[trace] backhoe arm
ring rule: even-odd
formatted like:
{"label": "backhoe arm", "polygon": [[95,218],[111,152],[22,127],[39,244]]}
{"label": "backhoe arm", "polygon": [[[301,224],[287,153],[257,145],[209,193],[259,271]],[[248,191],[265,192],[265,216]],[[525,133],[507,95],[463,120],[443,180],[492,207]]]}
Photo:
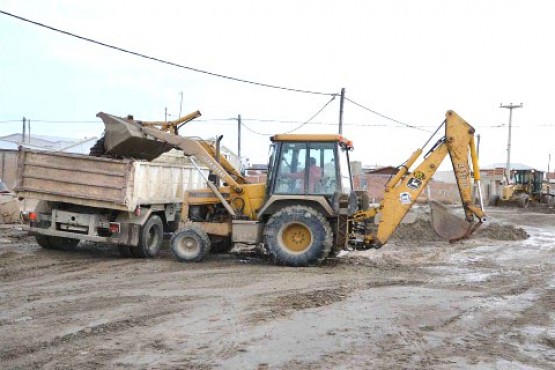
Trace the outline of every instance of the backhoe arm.
{"label": "backhoe arm", "polygon": [[397,174],[386,185],[384,198],[379,207],[380,220],[376,235],[370,234],[365,237],[365,244],[380,246],[384,245],[396,229],[409,210],[426,187],[439,166],[448,154],[450,155],[459,191],[467,222],[473,222],[475,215],[481,223],[485,216],[481,208],[474,205],[472,199],[471,170],[468,157],[472,158],[472,168],[475,175],[479,177],[479,170],[473,136],[474,128],[467,123],[453,111],[447,111],[445,123],[445,136],[435,144],[425,157],[424,161],[412,172],[408,172],[411,166],[422,153],[422,149],[418,149],[407,161]]}

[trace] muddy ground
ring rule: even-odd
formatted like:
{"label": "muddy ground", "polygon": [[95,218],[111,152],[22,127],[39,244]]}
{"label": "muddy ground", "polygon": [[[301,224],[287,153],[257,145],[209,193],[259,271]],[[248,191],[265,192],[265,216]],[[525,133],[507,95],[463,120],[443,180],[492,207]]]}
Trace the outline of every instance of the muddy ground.
{"label": "muddy ground", "polygon": [[491,222],[509,222],[523,228],[531,237],[518,240],[490,239],[486,230],[467,241],[451,244],[411,232],[396,237],[383,249],[350,253],[324,266],[308,268],[291,268],[274,266],[255,255],[212,256],[199,264],[176,263],[168,250],[159,258],[151,260],[122,259],[111,247],[88,244],[73,252],[43,250],[21,231],[4,229],[0,233],[0,369],[80,369],[119,368],[180,369],[360,369],[420,368],[425,369],[555,369],[555,214],[541,214],[530,210],[489,208]]}

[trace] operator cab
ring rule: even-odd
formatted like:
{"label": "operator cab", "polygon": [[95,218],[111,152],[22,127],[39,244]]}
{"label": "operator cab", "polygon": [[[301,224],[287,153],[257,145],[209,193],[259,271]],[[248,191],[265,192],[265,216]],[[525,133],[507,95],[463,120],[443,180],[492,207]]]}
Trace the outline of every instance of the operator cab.
{"label": "operator cab", "polygon": [[544,171],[528,170],[514,170],[513,173],[513,183],[521,187],[524,192],[535,195],[540,195],[542,190]]}
{"label": "operator cab", "polygon": [[267,198],[271,195],[303,195],[324,196],[329,199],[336,193],[350,194],[353,188],[349,165],[348,152],[353,149],[352,143],[339,135],[281,134],[271,137],[272,144],[270,150],[267,184]]}

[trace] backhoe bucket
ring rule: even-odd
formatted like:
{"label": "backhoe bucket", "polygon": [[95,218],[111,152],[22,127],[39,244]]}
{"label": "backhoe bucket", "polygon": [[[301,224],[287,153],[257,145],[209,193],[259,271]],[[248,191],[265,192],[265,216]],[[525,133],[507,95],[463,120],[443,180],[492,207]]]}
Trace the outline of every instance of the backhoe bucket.
{"label": "backhoe bucket", "polygon": [[450,241],[454,241],[467,238],[474,231],[471,224],[464,220],[453,214],[442,204],[434,200],[430,200],[431,223],[436,233],[443,238]]}
{"label": "backhoe bucket", "polygon": [[129,157],[139,159],[151,160],[172,149],[172,145],[148,136],[141,130],[140,125],[129,119],[125,119],[101,112],[96,115],[102,119],[105,125],[104,144],[104,148],[105,154],[118,157]]}

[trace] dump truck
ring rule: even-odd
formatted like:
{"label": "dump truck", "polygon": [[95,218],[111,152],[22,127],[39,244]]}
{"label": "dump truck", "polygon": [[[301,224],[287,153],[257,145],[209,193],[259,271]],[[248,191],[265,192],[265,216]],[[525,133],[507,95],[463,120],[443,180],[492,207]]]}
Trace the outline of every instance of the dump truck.
{"label": "dump truck", "polygon": [[46,249],[72,249],[81,241],[99,242],[118,246],[122,255],[130,257],[147,258],[156,256],[161,246],[164,233],[177,230],[182,202],[186,191],[205,187],[203,176],[207,169],[196,169],[190,165],[125,158],[119,159],[58,152],[32,150],[21,148],[18,154],[17,178],[15,192],[19,198],[37,202],[36,208],[24,214],[30,234],[34,235],[38,244]]}
{"label": "dump truck", "polygon": [[[221,186],[205,177],[206,188],[186,191],[181,212],[183,222],[171,238],[170,245],[176,259],[187,262],[200,261],[216,244],[219,250],[224,250],[237,243],[250,244],[263,243],[270,257],[277,263],[295,267],[316,264],[344,249],[357,248],[380,248],[386,243],[446,157],[450,156],[460,195],[465,219],[459,219],[438,204],[432,203],[433,224],[438,234],[452,241],[468,237],[486,220],[480,191],[478,204],[474,204],[472,178],[479,186],[480,176],[473,127],[452,111],[448,111],[442,124],[424,145],[413,153],[386,185],[384,200],[375,208],[354,192],[349,163],[349,154],[354,144],[339,134],[282,134],[271,137],[267,183],[251,184],[206,144],[127,118],[123,118],[101,112],[97,115],[104,121],[108,135],[110,130],[119,130],[119,126],[130,125],[142,135],[145,145],[170,146],[180,149],[199,170],[201,162],[222,182]],[[442,126],[446,132],[429,150],[422,161],[414,170],[410,169]],[[379,221],[376,231],[371,226],[377,217]]]}

